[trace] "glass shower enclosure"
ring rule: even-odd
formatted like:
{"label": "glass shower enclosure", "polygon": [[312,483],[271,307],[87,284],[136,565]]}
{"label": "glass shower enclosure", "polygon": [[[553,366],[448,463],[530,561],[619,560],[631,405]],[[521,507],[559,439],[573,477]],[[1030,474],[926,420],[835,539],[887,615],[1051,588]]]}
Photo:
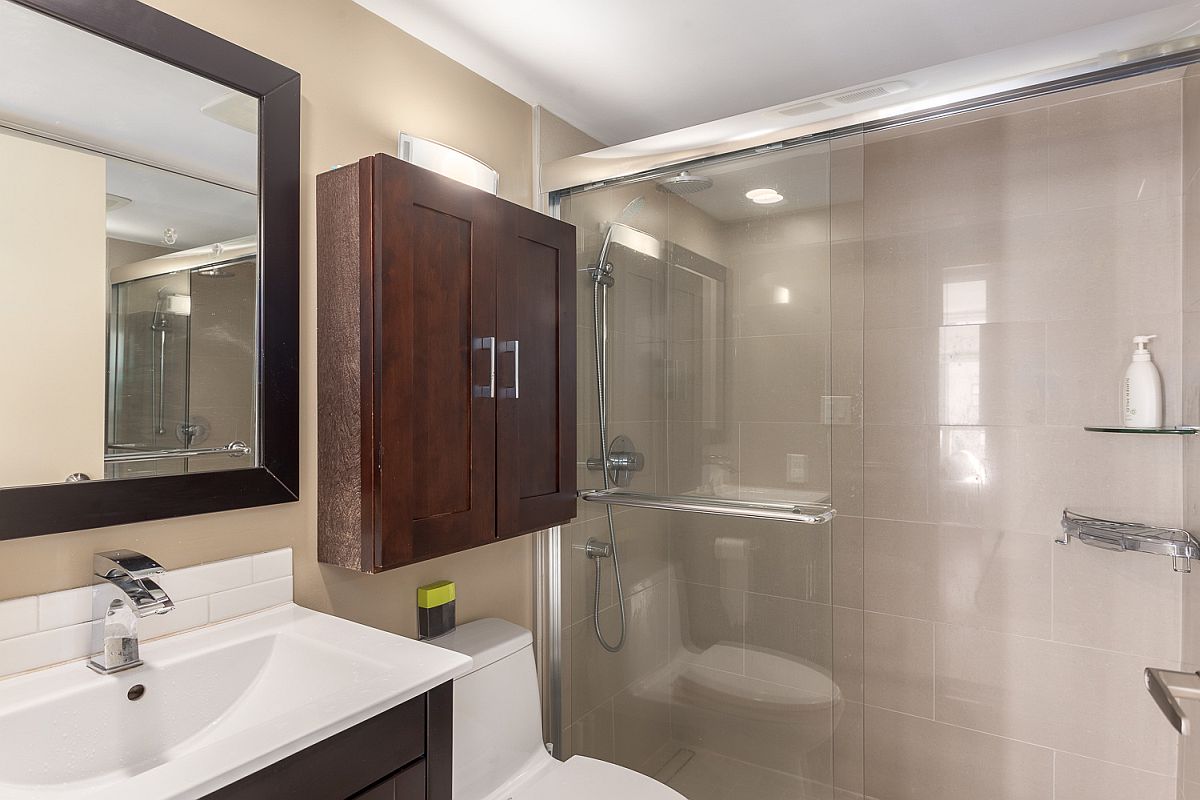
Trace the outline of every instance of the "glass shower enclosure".
{"label": "glass shower enclosure", "polygon": [[753,795],[765,798],[831,797],[834,786],[854,786],[854,765],[838,762],[834,741],[862,736],[859,678],[842,670],[834,653],[862,637],[861,618],[839,613],[844,591],[833,566],[838,537],[861,535],[862,431],[862,138],[854,136],[704,164],[692,172],[676,172],[560,196],[560,216],[578,229],[578,403],[581,500],[578,519],[561,529],[561,687],[555,743],[561,756],[584,753],[650,774],[693,800]]}

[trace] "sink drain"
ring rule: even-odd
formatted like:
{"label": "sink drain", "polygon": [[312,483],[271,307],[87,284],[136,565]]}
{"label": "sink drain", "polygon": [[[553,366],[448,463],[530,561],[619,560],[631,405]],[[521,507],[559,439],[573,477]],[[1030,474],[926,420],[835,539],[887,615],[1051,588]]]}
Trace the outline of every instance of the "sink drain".
{"label": "sink drain", "polygon": [[127,698],[131,701],[136,701],[142,698],[146,692],[144,685],[138,684],[130,688],[127,693]]}

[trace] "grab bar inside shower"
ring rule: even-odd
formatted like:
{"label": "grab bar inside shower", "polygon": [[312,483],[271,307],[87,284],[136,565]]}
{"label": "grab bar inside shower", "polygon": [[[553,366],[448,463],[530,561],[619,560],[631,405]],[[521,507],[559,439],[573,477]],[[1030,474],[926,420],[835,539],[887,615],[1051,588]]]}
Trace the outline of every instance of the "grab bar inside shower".
{"label": "grab bar inside shower", "polygon": [[706,497],[661,496],[615,489],[579,491],[579,497],[585,501],[606,504],[754,518],[779,520],[814,525],[830,522],[836,515],[836,510],[829,505],[787,502],[765,502]]}

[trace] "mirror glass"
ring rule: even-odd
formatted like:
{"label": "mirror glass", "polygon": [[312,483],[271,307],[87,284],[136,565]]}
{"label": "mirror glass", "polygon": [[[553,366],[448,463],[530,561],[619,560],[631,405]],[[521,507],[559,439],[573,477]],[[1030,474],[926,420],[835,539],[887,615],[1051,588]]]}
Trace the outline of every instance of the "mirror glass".
{"label": "mirror glass", "polygon": [[250,468],[258,463],[256,397],[260,285],[257,252],[259,225],[257,99],[11,2],[0,0],[0,237],[0,330],[3,389],[0,394],[0,487]]}

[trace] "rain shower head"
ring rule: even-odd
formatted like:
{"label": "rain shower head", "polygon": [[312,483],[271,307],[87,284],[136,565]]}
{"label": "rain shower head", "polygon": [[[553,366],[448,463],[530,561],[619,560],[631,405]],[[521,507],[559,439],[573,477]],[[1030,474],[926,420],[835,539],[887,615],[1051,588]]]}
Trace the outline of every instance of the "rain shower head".
{"label": "rain shower head", "polygon": [[659,191],[677,195],[686,195],[703,191],[712,187],[713,181],[708,177],[693,175],[684,169],[676,176],[661,181],[656,185]]}

